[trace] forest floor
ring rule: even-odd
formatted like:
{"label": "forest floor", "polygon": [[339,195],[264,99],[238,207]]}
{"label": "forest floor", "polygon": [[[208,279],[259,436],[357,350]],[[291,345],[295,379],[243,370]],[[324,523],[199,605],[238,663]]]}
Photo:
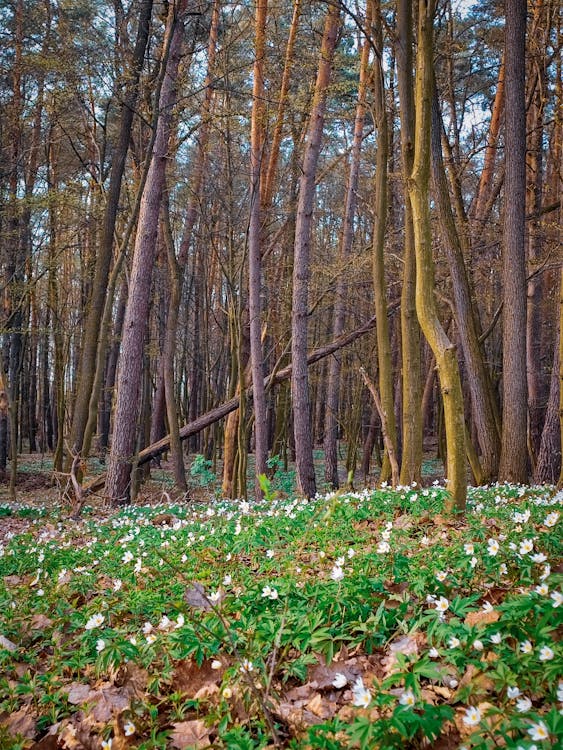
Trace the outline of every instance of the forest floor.
{"label": "forest floor", "polygon": [[[50,485],[24,489],[16,504],[0,501],[0,748],[123,750],[127,748],[189,748],[331,750],[390,748],[558,748],[563,738],[563,649],[559,639],[563,607],[560,508],[563,495],[548,487],[495,486],[471,489],[467,515],[453,520],[444,514],[445,491],[441,485],[331,493],[307,502],[268,486],[264,502],[222,501],[201,485],[193,502],[174,502],[159,475],[135,504],[116,512],[92,502],[74,522]],[[201,464],[191,481],[210,480]]]}

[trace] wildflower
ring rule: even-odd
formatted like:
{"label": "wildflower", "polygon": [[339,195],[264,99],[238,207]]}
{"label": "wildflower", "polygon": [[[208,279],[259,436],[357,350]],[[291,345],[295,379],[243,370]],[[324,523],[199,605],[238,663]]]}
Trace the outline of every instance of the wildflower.
{"label": "wildflower", "polygon": [[275,554],[274,550],[270,549],[269,548],[266,552],[266,557],[269,559],[273,559],[275,555]]}
{"label": "wildflower", "polygon": [[484,647],[484,646],[481,640],[476,639],[473,643],[473,648],[478,651],[483,651]]}
{"label": "wildflower", "polygon": [[153,627],[151,623],[148,621],[146,621],[143,626],[142,631],[145,635],[149,634],[153,631]]}
{"label": "wildflower", "polygon": [[99,653],[105,649],[106,645],[105,641],[101,638],[97,640],[96,647],[97,652]]}
{"label": "wildflower", "polygon": [[530,559],[535,563],[542,563],[546,561],[547,560],[547,556],[543,553],[537,553],[535,554],[530,556]]}
{"label": "wildflower", "polygon": [[448,641],[448,645],[450,649],[458,648],[460,645],[460,641],[457,637],[453,636],[451,637],[450,637]]}
{"label": "wildflower", "polygon": [[520,651],[525,654],[527,654],[532,653],[533,649],[532,643],[528,640],[525,641],[521,643],[520,644]]}
{"label": "wildflower", "polygon": [[339,672],[334,675],[334,680],[333,678],[332,684],[335,688],[340,689],[344,687],[348,682],[347,677],[342,673]]}
{"label": "wildflower", "polygon": [[437,571],[436,574],[436,579],[441,582],[445,580],[448,574],[447,571]]}
{"label": "wildflower", "polygon": [[492,612],[494,608],[492,604],[488,601],[484,601],[482,608],[484,612]]}
{"label": "wildflower", "polygon": [[347,552],[347,555],[350,560],[356,554],[354,549],[353,548],[349,548]]}
{"label": "wildflower", "polygon": [[475,568],[478,562],[478,559],[474,556],[473,556],[470,561],[470,564],[471,568]]}
{"label": "wildflower", "polygon": [[449,603],[448,599],[442,596],[440,596],[435,605],[436,610],[440,613],[444,613],[449,607]]}
{"label": "wildflower", "polygon": [[557,698],[559,702],[563,702],[563,681],[562,681],[558,683],[557,696]]}
{"label": "wildflower", "polygon": [[401,705],[409,706],[410,707],[415,705],[416,701],[414,694],[411,689],[403,692],[401,696],[399,701]]}
{"label": "wildflower", "polygon": [[132,553],[128,550],[129,551],[126,551],[122,557],[122,562],[124,563],[128,563],[132,561],[134,557]]}
{"label": "wildflower", "polygon": [[156,635],[153,633],[149,633],[146,637],[146,642],[149,644],[151,644],[155,642],[156,640]]}
{"label": "wildflower", "polygon": [[473,555],[474,553],[474,544],[472,543],[468,543],[464,544],[464,550],[467,555]]}
{"label": "wildflower", "polygon": [[223,582],[222,582],[224,586],[227,586],[231,584],[232,582],[232,576],[228,574],[224,576]]}
{"label": "wildflower", "polygon": [[250,509],[250,505],[248,502],[243,500],[240,504],[240,509],[243,514],[244,514],[248,513]]}
{"label": "wildflower", "polygon": [[172,623],[170,619],[165,615],[161,618],[161,619],[158,625],[158,629],[164,631],[169,630],[172,625]]}
{"label": "wildflower", "polygon": [[543,522],[543,525],[547,527],[551,527],[555,526],[558,520],[559,516],[559,512],[555,511],[547,515]]}
{"label": "wildflower", "polygon": [[353,705],[359,707],[367,707],[371,701],[371,692],[365,688],[362,678],[358,677],[354,684],[352,688],[353,701]]}
{"label": "wildflower", "polygon": [[520,543],[519,552],[521,555],[528,554],[533,551],[534,545],[533,541],[530,539],[525,539]]}
{"label": "wildflower", "polygon": [[376,549],[377,554],[382,554],[386,553],[390,551],[390,546],[388,542],[386,541],[380,541]]}
{"label": "wildflower", "polygon": [[331,571],[331,578],[335,581],[339,581],[343,579],[344,575],[342,568],[337,565],[334,565]]}
{"label": "wildflower", "polygon": [[211,662],[211,669],[214,670],[218,670],[222,668],[222,662],[219,660],[216,659]]}
{"label": "wildflower", "polygon": [[510,699],[514,699],[519,697],[521,692],[519,688],[514,686],[510,686],[508,687],[507,688],[507,697]]}
{"label": "wildflower", "polygon": [[215,603],[219,602],[221,598],[221,592],[219,591],[215,591],[217,592],[213,592],[208,595],[208,598],[210,602]]}
{"label": "wildflower", "polygon": [[532,707],[532,702],[528,697],[524,696],[517,700],[516,704],[516,708],[519,713],[523,713],[528,712]]}
{"label": "wildflower", "polygon": [[245,673],[249,673],[253,671],[254,670],[254,666],[252,662],[247,659],[244,659],[240,668],[240,671]]}
{"label": "wildflower", "polygon": [[438,650],[434,647],[433,647],[429,650],[428,655],[429,657],[433,659],[438,658],[440,654],[439,654]]}
{"label": "wildflower", "polygon": [[506,575],[508,574],[508,569],[506,564],[502,562],[499,568],[500,573],[505,576]]}
{"label": "wildflower", "polygon": [[500,548],[499,544],[497,540],[493,538],[489,538],[488,541],[488,547],[487,551],[490,556],[496,556],[498,553]]}
{"label": "wildflower", "polygon": [[130,721],[128,721],[124,724],[123,728],[125,736],[130,736],[134,734],[136,730],[136,729],[135,725]]}
{"label": "wildflower", "polygon": [[549,661],[553,659],[554,658],[554,654],[553,650],[549,647],[545,645],[540,649],[540,652],[539,657],[540,661]]}
{"label": "wildflower", "polygon": [[500,644],[502,640],[502,636],[500,632],[498,632],[490,636],[490,638],[491,642],[495,644]]}
{"label": "wildflower", "polygon": [[122,581],[119,579],[115,579],[113,582],[113,588],[114,592],[118,592],[122,587]]}
{"label": "wildflower", "polygon": [[142,566],[142,561],[140,557],[138,557],[134,567],[134,572],[137,573],[141,572]]}
{"label": "wildflower", "polygon": [[545,582],[535,587],[535,592],[538,594],[542,596],[546,596],[548,594],[549,590],[548,586]]}
{"label": "wildflower", "polygon": [[551,567],[549,563],[547,563],[544,567],[542,574],[540,576],[540,580],[544,580],[550,576],[551,572]]}
{"label": "wildflower", "polygon": [[180,628],[185,624],[185,620],[184,615],[180,613],[177,618],[176,623],[176,628]]}
{"label": "wildflower", "polygon": [[232,696],[232,689],[228,687],[226,687],[225,689],[224,687],[222,694],[223,698],[227,699],[227,700],[231,698]]}
{"label": "wildflower", "polygon": [[476,726],[480,723],[481,719],[481,715],[479,709],[475,707],[468,707],[463,718],[463,723],[467,726]]}
{"label": "wildflower", "polygon": [[553,605],[552,603],[553,608],[558,608],[562,603],[563,605],[563,594],[559,591],[553,591],[550,596],[550,597],[553,601]]}
{"label": "wildflower", "polygon": [[544,722],[540,721],[538,723],[534,724],[528,729],[528,733],[533,741],[540,741],[549,738],[549,733],[547,727]]}
{"label": "wildflower", "polygon": [[106,618],[101,613],[97,613],[89,618],[89,619],[85,625],[85,630],[91,630],[101,626]]}
{"label": "wildflower", "polygon": [[36,595],[40,597],[44,596],[45,591],[41,588],[37,590]]}
{"label": "wildflower", "polygon": [[111,738],[106,741],[102,741],[101,744],[101,750],[111,750],[112,744],[112,740]]}

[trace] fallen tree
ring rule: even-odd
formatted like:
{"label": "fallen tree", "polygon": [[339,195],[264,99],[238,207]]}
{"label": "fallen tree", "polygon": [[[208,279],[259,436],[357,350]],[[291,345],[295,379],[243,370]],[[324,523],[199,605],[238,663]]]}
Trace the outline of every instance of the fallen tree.
{"label": "fallen tree", "polygon": [[[207,412],[196,419],[180,428],[180,439],[184,440],[206,428],[225,417],[231,412],[239,408],[241,396],[237,395]],[[330,343],[313,351],[308,355],[307,362],[309,366],[347,346],[375,327],[375,315],[361,327],[339,337]],[[140,466],[157,457],[168,450],[170,446],[170,436],[168,435],[140,451],[135,465]],[[264,384],[267,389],[291,377],[292,366],[291,364],[268,375],[264,380]],[[105,485],[105,473],[94,478],[83,485],[83,492],[90,493],[100,490]],[[245,392],[245,397],[251,397],[252,393],[251,385]]]}

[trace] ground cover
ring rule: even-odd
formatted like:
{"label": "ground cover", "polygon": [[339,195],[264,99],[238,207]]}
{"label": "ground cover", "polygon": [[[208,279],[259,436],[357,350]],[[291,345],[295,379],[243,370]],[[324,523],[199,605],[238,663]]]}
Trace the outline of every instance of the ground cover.
{"label": "ground cover", "polygon": [[443,516],[444,488],[437,486],[323,495],[311,501],[276,497],[266,485],[267,497],[261,504],[212,500],[208,503],[136,505],[114,514],[87,508],[81,522],[70,522],[48,508],[1,505],[0,523],[7,530],[0,551],[0,747],[49,749],[200,748],[252,749],[278,746],[295,750],[363,748],[543,748],[560,746],[563,735],[562,648],[557,637],[563,608],[559,506],[563,497],[549,488],[497,486],[471,489],[467,518],[454,521]]}

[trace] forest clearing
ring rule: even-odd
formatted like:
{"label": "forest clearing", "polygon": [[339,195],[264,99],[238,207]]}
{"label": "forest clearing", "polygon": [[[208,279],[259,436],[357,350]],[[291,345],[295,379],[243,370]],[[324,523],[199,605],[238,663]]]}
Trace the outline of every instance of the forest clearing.
{"label": "forest clearing", "polygon": [[556,0],[3,0],[0,16],[0,700],[0,749],[43,750],[211,749],[364,750],[536,749],[562,746],[563,727],[561,504],[563,500],[563,157],[563,6]]}

